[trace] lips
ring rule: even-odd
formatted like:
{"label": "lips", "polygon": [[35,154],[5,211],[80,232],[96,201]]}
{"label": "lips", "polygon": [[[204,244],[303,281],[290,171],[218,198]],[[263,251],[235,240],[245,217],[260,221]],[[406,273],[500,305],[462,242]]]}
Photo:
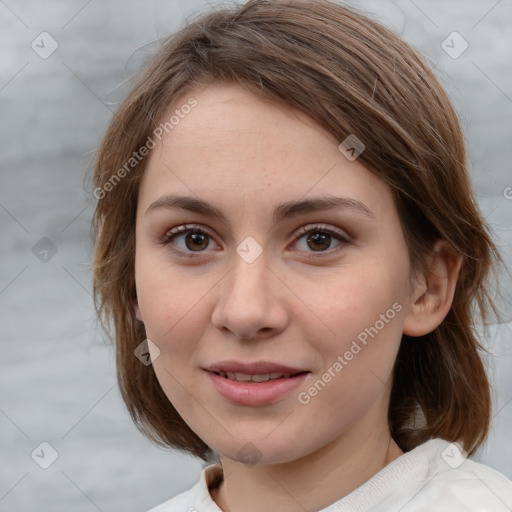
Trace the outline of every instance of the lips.
{"label": "lips", "polygon": [[262,374],[246,374],[238,372],[224,372],[213,372],[225,378],[239,382],[265,382],[270,380],[274,380],[284,378],[289,378],[295,375],[290,374],[286,374],[279,372],[273,372]]}
{"label": "lips", "polygon": [[211,365],[205,368],[207,370],[219,374],[225,373],[242,374],[253,376],[253,375],[280,374],[287,376],[291,376],[308,371],[307,369],[296,367],[292,367],[287,365],[265,361],[258,361],[249,363],[231,360],[226,360]]}
{"label": "lips", "polygon": [[[292,372],[299,370],[299,373],[287,374],[279,374],[279,372],[272,372],[265,374],[242,374],[236,371],[233,376],[251,376],[251,381],[232,379],[228,376],[223,376],[222,371],[217,372],[210,370],[204,371],[216,390],[222,397],[233,404],[243,406],[267,406],[279,400],[284,399],[295,389],[302,384],[311,372],[307,371],[301,371],[297,368],[291,368],[287,366],[264,363],[262,366],[256,366],[257,371],[262,371],[277,367]],[[238,364],[235,368],[247,370],[248,365],[242,365]],[[271,374],[283,376],[273,379],[269,378]],[[283,375],[289,375],[286,379]],[[217,368],[216,365],[210,368]]]}

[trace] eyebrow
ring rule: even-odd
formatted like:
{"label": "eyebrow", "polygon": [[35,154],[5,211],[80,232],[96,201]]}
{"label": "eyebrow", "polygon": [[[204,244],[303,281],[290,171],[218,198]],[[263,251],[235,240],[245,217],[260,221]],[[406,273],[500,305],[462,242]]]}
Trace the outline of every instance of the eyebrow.
{"label": "eyebrow", "polygon": [[[283,203],[276,207],[273,214],[273,221],[275,225],[283,220],[287,219],[311,212],[322,210],[341,208],[347,209],[375,220],[375,216],[365,204],[357,200],[350,198],[331,196],[314,198]],[[213,205],[201,199],[188,196],[170,195],[166,195],[153,202],[146,211],[146,215],[154,210],[180,208],[193,212],[207,215],[219,218],[223,223],[228,223],[226,217],[222,211]]]}

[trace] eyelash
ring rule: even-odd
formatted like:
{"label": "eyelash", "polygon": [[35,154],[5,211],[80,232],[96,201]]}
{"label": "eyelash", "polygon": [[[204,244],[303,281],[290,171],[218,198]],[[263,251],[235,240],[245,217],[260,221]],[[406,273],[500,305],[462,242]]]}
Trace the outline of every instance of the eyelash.
{"label": "eyelash", "polygon": [[[309,227],[303,226],[294,232],[294,237],[298,240],[309,234],[316,233],[326,234],[341,242],[336,248],[326,251],[306,251],[312,253],[307,257],[313,259],[324,258],[339,250],[344,245],[350,242],[348,235],[340,231],[330,228],[323,224],[316,224]],[[169,246],[177,237],[191,233],[204,235],[213,240],[213,238],[206,230],[194,225],[182,225],[168,231],[165,235],[162,241],[162,245]],[[186,252],[179,249],[170,249],[181,257],[190,258],[194,258],[201,257],[200,254],[206,251],[198,251]]]}

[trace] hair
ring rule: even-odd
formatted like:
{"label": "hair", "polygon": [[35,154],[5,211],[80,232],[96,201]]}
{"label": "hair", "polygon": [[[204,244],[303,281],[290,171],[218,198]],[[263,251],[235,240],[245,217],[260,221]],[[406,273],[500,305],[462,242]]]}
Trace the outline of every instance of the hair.
{"label": "hair", "polygon": [[96,157],[93,179],[99,198],[91,225],[95,238],[93,289],[98,319],[114,344],[120,393],[137,428],[158,446],[175,448],[211,462],[216,453],[189,428],[165,395],[151,365],[145,366],[134,355],[134,350],[146,337],[143,323],[135,319],[135,224],[139,185],[148,159],[144,159],[122,174],[131,156],[143,146],[174,103],[198,88],[215,83],[236,83],[267,99],[284,103],[304,112],[341,141],[353,133],[366,145],[358,160],[393,189],[413,269],[425,269],[427,257],[437,239],[446,240],[463,259],[451,309],[440,326],[425,336],[414,338],[403,335],[394,368],[388,415],[391,436],[405,453],[435,436],[461,444],[470,456],[489,434],[491,407],[490,386],[482,359],[485,348],[480,344],[475,325],[494,309],[488,275],[501,259],[476,204],[470,182],[465,139],[457,116],[448,96],[419,52],[389,29],[355,9],[327,0],[252,0],[242,5],[225,7],[200,15],[164,41],[143,69],[111,121]]}

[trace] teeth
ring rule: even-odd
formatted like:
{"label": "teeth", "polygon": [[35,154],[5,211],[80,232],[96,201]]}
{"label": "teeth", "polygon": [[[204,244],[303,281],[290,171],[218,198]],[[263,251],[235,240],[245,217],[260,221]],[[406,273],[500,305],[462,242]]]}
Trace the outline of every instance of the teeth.
{"label": "teeth", "polygon": [[252,381],[257,382],[261,382],[268,381],[270,378],[270,374],[263,374],[261,375],[253,375],[251,378]]}
{"label": "teeth", "polygon": [[263,382],[280,378],[289,378],[292,374],[286,374],[275,372],[264,374],[252,375],[235,372],[227,372],[221,371],[217,373],[220,374],[219,375],[234,381],[245,382],[251,381],[256,382]]}
{"label": "teeth", "polygon": [[239,373],[235,373],[235,380],[240,381],[251,381],[251,376],[247,374]]}

